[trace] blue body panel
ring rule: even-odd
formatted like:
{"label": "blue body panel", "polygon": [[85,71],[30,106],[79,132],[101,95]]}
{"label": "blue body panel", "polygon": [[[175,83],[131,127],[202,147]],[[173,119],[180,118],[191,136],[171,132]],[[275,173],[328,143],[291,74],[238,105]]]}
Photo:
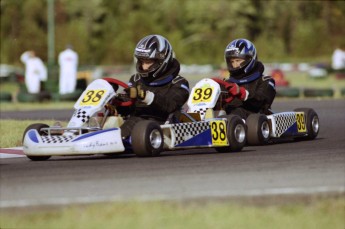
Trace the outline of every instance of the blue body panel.
{"label": "blue body panel", "polygon": [[176,145],[176,147],[190,147],[195,146],[199,147],[204,146],[212,146],[212,140],[211,131],[212,130],[208,129],[207,130],[191,138],[180,144]]}

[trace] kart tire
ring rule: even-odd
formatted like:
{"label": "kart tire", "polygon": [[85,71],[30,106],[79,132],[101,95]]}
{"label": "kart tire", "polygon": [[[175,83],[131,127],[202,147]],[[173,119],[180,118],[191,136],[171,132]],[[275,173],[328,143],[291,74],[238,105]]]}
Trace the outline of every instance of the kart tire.
{"label": "kart tire", "polygon": [[82,93],[83,91],[79,89],[78,89],[74,92],[66,94],[62,94],[62,95],[58,93],[52,93],[52,97],[54,101],[74,101],[78,100],[78,99]]}
{"label": "kart tire", "polygon": [[266,144],[269,140],[271,132],[271,128],[269,124],[268,119],[265,115],[261,114],[250,114],[246,120],[247,130],[247,144],[250,145],[261,145]]}
{"label": "kart tire", "polygon": [[307,97],[333,97],[334,95],[334,90],[332,89],[305,89],[304,92],[304,96]]}
{"label": "kart tire", "polygon": [[300,96],[300,89],[296,87],[277,87],[277,92],[276,96],[279,97],[288,97],[295,98]]}
{"label": "kart tire", "polygon": [[40,93],[35,93],[35,94],[24,92],[19,92],[17,95],[17,100],[20,102],[41,102],[45,100],[50,100],[51,98],[51,94],[45,91],[41,91]]}
{"label": "kart tire", "polygon": [[[46,124],[40,123],[36,123],[29,125],[25,130],[22,139],[22,144],[25,136],[28,131],[32,129],[36,129],[40,135],[46,135],[46,133],[40,130],[43,128],[50,127]],[[52,156],[29,156],[27,155],[28,158],[33,161],[42,161],[47,160]]]}
{"label": "kart tire", "polygon": [[238,152],[242,150],[246,143],[246,126],[242,119],[239,116],[235,115],[225,115],[218,117],[221,118],[226,118],[227,120],[227,137],[229,142],[229,146],[223,147],[219,147],[215,148],[217,152],[223,153],[228,152]]}
{"label": "kart tire", "polygon": [[313,109],[309,108],[298,108],[293,110],[299,112],[304,112],[305,114],[305,120],[307,132],[307,136],[300,137],[296,137],[295,140],[312,140],[316,138],[318,134],[320,126],[319,119],[317,114]]}
{"label": "kart tire", "polygon": [[11,93],[7,92],[0,92],[0,101],[5,101],[9,102],[12,101],[12,97]]}
{"label": "kart tire", "polygon": [[345,88],[342,88],[340,91],[340,93],[342,97],[345,96]]}
{"label": "kart tire", "polygon": [[134,127],[132,131],[131,138],[133,152],[140,157],[144,157],[159,156],[159,155],[163,148],[164,142],[163,132],[162,131],[159,124],[156,122],[148,120],[144,120],[137,123]]}

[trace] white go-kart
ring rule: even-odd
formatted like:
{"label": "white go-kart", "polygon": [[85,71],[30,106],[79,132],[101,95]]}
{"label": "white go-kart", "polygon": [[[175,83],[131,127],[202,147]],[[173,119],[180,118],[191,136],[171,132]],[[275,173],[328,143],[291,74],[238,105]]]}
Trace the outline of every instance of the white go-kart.
{"label": "white go-kart", "polygon": [[106,78],[93,81],[82,94],[74,106],[75,111],[66,127],[58,126],[50,126],[40,123],[36,123],[27,127],[23,136],[23,152],[32,160],[48,160],[51,156],[72,155],[116,154],[117,153],[132,152],[138,156],[158,156],[162,151],[195,148],[214,148],[219,152],[237,152],[242,150],[246,143],[246,126],[244,122],[239,116],[227,115],[221,108],[223,104],[221,88],[218,82],[207,78],[200,81],[193,87],[187,103],[188,110],[174,112],[163,125],[151,120],[145,120],[136,124],[132,131],[129,148],[122,140],[120,127],[127,117],[121,115],[117,108],[134,105],[131,99],[124,100],[124,94],[122,89],[127,88],[127,84],[113,78]]}
{"label": "white go-kart", "polygon": [[261,145],[275,139],[290,138],[301,140],[310,140],[317,137],[319,130],[319,119],[317,113],[312,108],[301,108],[286,112],[263,114],[252,114],[245,121],[235,115],[227,115],[222,108],[228,95],[222,88],[223,80],[206,78],[199,81],[192,89],[187,104],[187,111],[178,111],[173,113],[163,125],[151,120],[140,121],[133,129],[129,148],[122,140],[120,127],[127,117],[118,112],[117,108],[134,105],[132,100],[123,101],[123,94],[120,88],[127,88],[127,84],[112,78],[94,80],[86,89],[74,105],[75,111],[66,127],[56,126],[50,126],[40,123],[33,124],[26,128],[23,137],[23,151],[32,160],[48,160],[51,156],[72,155],[112,154],[128,152],[132,152],[139,156],[157,156],[163,151],[180,149],[201,148],[214,148],[219,152],[239,152],[246,145]]}

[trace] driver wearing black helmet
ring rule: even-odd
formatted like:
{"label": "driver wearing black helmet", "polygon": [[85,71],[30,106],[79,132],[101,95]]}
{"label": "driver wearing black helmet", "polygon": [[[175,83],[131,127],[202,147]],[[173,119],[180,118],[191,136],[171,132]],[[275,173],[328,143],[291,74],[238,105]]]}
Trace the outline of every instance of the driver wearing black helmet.
{"label": "driver wearing black helmet", "polygon": [[173,56],[173,52],[172,47],[167,39],[160,35],[149,35],[139,41],[135,49],[134,54],[136,61],[136,74],[132,75],[128,83],[129,89],[127,90],[132,98],[136,98],[136,102],[129,113],[129,117],[121,127],[121,134],[124,139],[128,139],[135,124],[141,120],[150,119],[163,123],[167,120],[169,114],[181,109],[187,100],[189,95],[189,84],[186,79],[179,75],[180,68],[180,64]]}

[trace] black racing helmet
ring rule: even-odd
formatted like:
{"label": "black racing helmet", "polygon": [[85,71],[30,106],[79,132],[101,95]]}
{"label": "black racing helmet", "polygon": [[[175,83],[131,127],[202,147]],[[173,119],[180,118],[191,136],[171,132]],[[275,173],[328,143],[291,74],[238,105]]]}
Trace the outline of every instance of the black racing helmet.
{"label": "black racing helmet", "polygon": [[[257,54],[256,49],[253,43],[246,39],[236,39],[229,43],[226,48],[224,54],[226,63],[229,71],[231,75],[234,74],[238,75],[247,73],[251,71],[254,67],[257,60]],[[230,61],[233,58],[240,58],[245,60],[241,65],[240,67],[234,68],[233,67]]]}
{"label": "black racing helmet", "polygon": [[[136,69],[138,74],[142,77],[151,77],[156,78],[160,77],[160,75],[166,71],[168,66],[173,62],[173,52],[172,47],[167,39],[160,35],[149,35],[140,40],[137,45],[135,49],[134,54],[136,61]],[[155,62],[147,71],[143,70],[141,60],[144,59],[154,60]]]}

